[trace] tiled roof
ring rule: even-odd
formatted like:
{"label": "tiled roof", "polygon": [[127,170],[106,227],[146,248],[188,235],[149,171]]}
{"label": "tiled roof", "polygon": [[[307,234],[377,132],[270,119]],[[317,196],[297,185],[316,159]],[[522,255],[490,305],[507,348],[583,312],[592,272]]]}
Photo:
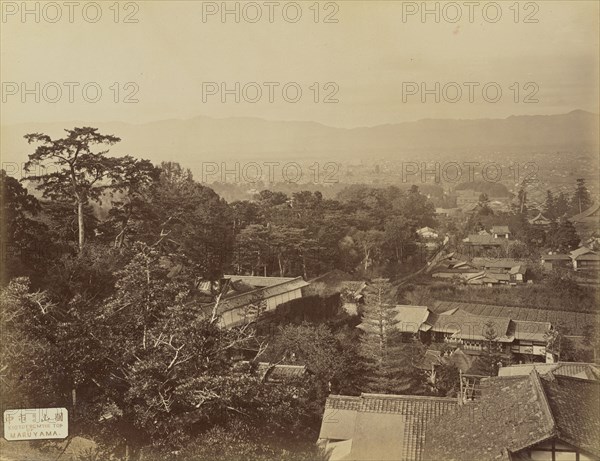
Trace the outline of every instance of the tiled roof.
{"label": "tiled roof", "polygon": [[[306,374],[307,370],[304,365],[297,365],[275,364],[268,362],[257,362],[255,372],[264,382],[278,383],[300,379]],[[249,367],[252,365],[250,361],[241,361],[240,363],[244,366]]]}
{"label": "tiled roof", "polygon": [[540,221],[545,223],[549,223],[552,222],[541,213],[537,213],[539,214],[533,218],[529,220],[529,223],[532,224],[538,221]]}
{"label": "tiled roof", "polygon": [[588,254],[596,254],[594,251],[586,247],[580,247],[575,250],[571,251],[570,254],[572,259],[577,259],[583,255]]}
{"label": "tiled roof", "polygon": [[509,335],[514,336],[515,340],[525,341],[546,342],[546,334],[553,326],[548,322],[540,322],[530,321],[512,320],[509,329]]}
{"label": "tiled roof", "polygon": [[453,309],[460,308],[476,315],[480,315],[496,317],[506,317],[515,320],[519,320],[545,322],[549,322],[553,325],[558,325],[563,324],[569,331],[569,335],[582,335],[586,325],[599,325],[600,318],[597,314],[545,309],[541,306],[538,308],[507,306],[479,303],[474,303],[454,301],[436,301],[429,309],[435,313],[441,313]]}
{"label": "tiled roof", "polygon": [[430,313],[427,307],[423,306],[415,306],[402,305],[396,306],[394,310],[397,312],[395,319],[398,323],[395,325],[398,330],[402,332],[410,332],[415,333],[423,329],[422,326],[427,320]]}
{"label": "tiled roof", "polygon": [[600,209],[600,204],[595,204],[583,212],[573,216],[569,220],[574,223],[587,222],[596,223],[599,218],[598,213]]}
{"label": "tiled roof", "polygon": [[534,368],[541,376],[551,372],[555,376],[567,376],[593,380],[600,380],[600,370],[597,364],[573,362],[559,362],[557,363],[534,363],[513,365],[500,368],[498,376],[521,376],[528,375]]}
{"label": "tiled roof", "polygon": [[513,266],[509,271],[509,274],[525,274],[527,271],[527,267],[524,265]]}
{"label": "tiled roof", "polygon": [[501,225],[499,226],[493,226],[491,230],[492,233],[503,234],[510,233],[509,228],[510,227],[505,225]]}
{"label": "tiled roof", "polygon": [[361,397],[356,397],[331,395],[327,398],[320,432],[319,439],[340,440],[350,440],[354,435],[357,413],[361,404]]}
{"label": "tiled roof", "polygon": [[588,254],[581,255],[575,259],[578,261],[596,261],[600,260],[600,255],[595,253],[590,253]]}
{"label": "tiled roof", "polygon": [[566,254],[554,254],[550,255],[543,255],[541,259],[549,261],[554,260],[566,260],[571,261],[571,256]]}
{"label": "tiled roof", "polygon": [[600,382],[596,381],[583,380],[559,375],[551,379],[542,379],[542,384],[555,422],[558,435],[560,439],[594,455],[600,456]]}
{"label": "tiled roof", "polygon": [[302,378],[306,372],[306,367],[302,365],[280,365],[282,364],[275,365],[260,363],[259,366],[259,373],[261,373],[265,382],[284,382]]}
{"label": "tiled roof", "polygon": [[372,394],[363,394],[359,397],[331,396],[327,399],[324,417],[319,438],[331,440],[352,440],[351,453],[342,459],[347,460],[378,460],[421,461],[427,425],[441,415],[454,410],[457,406],[457,399],[449,398]]}
{"label": "tiled roof", "polygon": [[494,259],[476,257],[471,260],[474,265],[486,268],[503,268],[508,269],[517,266],[525,264],[521,261],[509,258],[492,258]]}
{"label": "tiled roof", "polygon": [[464,353],[461,349],[457,348],[449,354],[442,356],[440,350],[429,349],[425,352],[424,357],[420,364],[416,367],[423,370],[431,370],[433,367],[444,364],[454,365],[464,373],[466,373],[471,367],[475,358]]}
{"label": "tiled roof", "polygon": [[309,281],[310,285],[309,290],[308,288],[309,293],[314,294],[328,295],[342,292],[346,286],[345,282],[355,281],[354,277],[347,273],[338,269],[335,269],[324,274]]}
{"label": "tiled roof", "polygon": [[242,282],[245,284],[255,287],[267,287],[276,285],[291,281],[296,278],[290,277],[282,277],[260,276],[229,275],[224,275],[224,279],[229,279],[233,282]]}
{"label": "tiled roof", "polygon": [[491,317],[475,315],[461,309],[453,309],[442,313],[432,323],[432,331],[448,333],[452,333],[456,338],[480,340],[485,339],[484,333],[486,328],[486,323],[491,323],[498,337],[498,341],[505,342],[510,342],[513,340],[507,336],[510,318]]}
{"label": "tiled roof", "polygon": [[485,271],[478,272],[480,273],[466,275],[464,278],[467,284],[475,285],[479,284],[490,283],[500,283],[501,281],[510,282],[510,274],[504,274],[500,273]]}
{"label": "tiled roof", "polygon": [[[234,309],[288,292],[303,288],[310,285],[300,277],[293,278],[279,277],[274,277],[272,281],[266,280],[272,277],[251,277],[231,276],[233,281],[241,281],[247,284],[251,284],[256,283],[259,288],[239,294],[223,298],[220,303],[219,308],[220,313]],[[249,279],[256,279],[254,282]]]}
{"label": "tiled roof", "polygon": [[489,235],[485,235],[471,234],[466,239],[462,239],[464,243],[469,243],[475,245],[488,245],[501,246],[503,241],[502,239],[495,238]]}
{"label": "tiled roof", "polygon": [[430,424],[426,436],[425,459],[453,461],[485,461],[510,460],[510,454],[532,446],[543,441],[556,437],[596,456],[600,455],[600,422],[597,405],[590,405],[600,398],[600,383],[573,378],[548,376],[542,379],[534,369],[528,376],[490,378],[479,400],[461,406],[456,412],[442,416]]}

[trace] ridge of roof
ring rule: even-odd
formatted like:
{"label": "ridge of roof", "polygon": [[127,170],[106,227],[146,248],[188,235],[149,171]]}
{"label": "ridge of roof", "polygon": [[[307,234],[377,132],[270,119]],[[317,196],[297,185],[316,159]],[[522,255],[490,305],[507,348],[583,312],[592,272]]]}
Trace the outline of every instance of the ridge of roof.
{"label": "ridge of roof", "polygon": [[534,368],[529,375],[530,381],[532,384],[534,391],[537,395],[540,403],[540,407],[544,413],[549,423],[550,427],[549,429],[550,433],[555,434],[557,433],[557,427],[556,422],[554,417],[544,389],[541,380],[540,376],[536,369]]}
{"label": "ridge of roof", "polygon": [[401,399],[410,400],[435,401],[457,402],[457,399],[452,397],[425,396],[415,395],[386,394],[366,393],[361,393],[361,396],[358,398],[377,398],[389,400],[403,400]]}
{"label": "ridge of roof", "polygon": [[[269,286],[257,287],[252,290],[236,294],[232,296],[226,298],[222,298],[219,308],[219,310],[221,313],[238,308],[240,306],[228,306],[227,303],[255,295],[262,292],[268,292],[273,289],[281,287],[283,285],[289,284],[293,282],[301,282],[297,288],[301,288],[311,285],[305,281],[302,276],[297,276],[299,277],[290,278]],[[210,305],[215,304],[212,302],[206,304]],[[270,297],[274,295],[268,296]]]}

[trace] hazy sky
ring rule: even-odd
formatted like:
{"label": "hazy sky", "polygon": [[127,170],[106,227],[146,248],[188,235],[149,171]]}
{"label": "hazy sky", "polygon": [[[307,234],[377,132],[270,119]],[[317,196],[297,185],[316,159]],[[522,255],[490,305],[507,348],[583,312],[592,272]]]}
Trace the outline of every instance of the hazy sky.
{"label": "hazy sky", "polygon": [[[221,18],[222,2],[158,1],[115,2],[79,2],[71,7],[63,2],[27,2],[31,11],[23,17],[22,2],[2,2],[1,44],[2,124],[65,121],[123,121],[135,123],[172,118],[250,116],[278,120],[305,120],[346,127],[372,125],[428,118],[495,118],[518,114],[553,114],[579,109],[599,112],[599,1],[557,1],[519,2],[476,2],[471,12],[465,2],[427,2],[427,9],[440,11],[437,23],[434,11],[422,19],[423,2],[379,1],[226,2],[229,10],[239,9],[239,23],[233,13]],[[223,82],[232,91],[222,103],[219,85]],[[433,91],[423,103],[420,83]],[[323,103],[325,97],[336,90],[337,103]],[[136,90],[135,103],[123,103],[127,95]],[[439,85],[440,103],[434,102],[436,81]],[[303,91],[298,102],[292,103],[298,87]],[[239,82],[239,103],[235,102],[235,82]],[[503,91],[497,102],[493,102],[498,88]],[[252,24],[259,9],[263,16]],[[325,22],[326,15],[338,22]],[[481,88],[488,83],[485,97]],[[538,102],[524,103],[527,97]]]}

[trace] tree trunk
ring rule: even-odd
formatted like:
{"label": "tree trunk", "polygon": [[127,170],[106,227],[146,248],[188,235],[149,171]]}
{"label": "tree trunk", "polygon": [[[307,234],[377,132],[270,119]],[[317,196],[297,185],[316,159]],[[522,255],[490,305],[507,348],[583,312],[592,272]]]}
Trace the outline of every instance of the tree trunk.
{"label": "tree trunk", "polygon": [[78,234],[79,250],[82,251],[84,244],[85,239],[84,220],[84,204],[81,198],[78,202]]}
{"label": "tree trunk", "polygon": [[307,274],[306,259],[305,255],[303,253],[302,259],[303,275],[305,280],[308,280]]}

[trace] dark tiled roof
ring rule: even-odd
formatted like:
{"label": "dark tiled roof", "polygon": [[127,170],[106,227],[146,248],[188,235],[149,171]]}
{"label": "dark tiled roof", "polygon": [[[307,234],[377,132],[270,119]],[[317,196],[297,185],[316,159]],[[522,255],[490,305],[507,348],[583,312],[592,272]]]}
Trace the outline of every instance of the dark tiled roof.
{"label": "dark tiled roof", "polygon": [[264,364],[266,365],[263,378],[266,382],[282,382],[294,380],[302,378],[306,372],[306,367],[302,365],[276,365]]}
{"label": "dark tiled roof", "polygon": [[486,268],[502,268],[509,269],[516,266],[523,265],[523,261],[518,260],[509,258],[494,258],[492,259],[488,258],[476,257],[471,260],[474,265]]}
{"label": "dark tiled roof", "polygon": [[430,460],[461,461],[483,461],[510,460],[510,454],[555,437],[596,456],[600,455],[600,421],[597,403],[600,397],[600,383],[568,377],[555,377],[551,375],[543,378],[534,370],[528,376],[490,378],[483,390],[482,397],[477,401],[463,405],[452,414],[443,415],[430,425],[427,431],[424,458]]}
{"label": "dark tiled roof", "polygon": [[551,410],[554,418],[559,438],[587,452],[600,456],[600,382],[562,376],[554,376],[554,379],[543,379],[542,383]]}
{"label": "dark tiled roof", "polygon": [[426,434],[425,459],[430,460],[461,461],[484,461],[509,460],[507,450],[515,451],[545,439],[552,434],[553,421],[542,391],[538,375],[533,379],[529,376],[514,378],[491,378],[480,400],[461,406],[457,411],[442,416],[431,424]]}
{"label": "dark tiled roof", "polygon": [[[255,372],[264,382],[279,383],[301,379],[307,372],[305,365],[295,365],[275,364],[268,362],[257,362]],[[251,367],[251,362],[247,361],[241,361],[240,363],[242,367]]]}
{"label": "dark tiled roof", "polygon": [[580,256],[575,259],[578,261],[596,261],[600,260],[600,255],[593,253],[589,253],[591,254],[585,254]]}
{"label": "dark tiled roof", "polygon": [[360,408],[362,400],[361,397],[338,395],[330,395],[326,401],[325,408],[329,408],[341,410],[345,410],[358,411]]}
{"label": "dark tiled roof", "polygon": [[338,269],[335,269],[324,274],[309,281],[310,285],[307,290],[308,293],[313,294],[329,295],[342,292],[347,285],[347,282],[356,282],[356,278],[349,274]]}
{"label": "dark tiled roof", "polygon": [[443,356],[439,350],[428,349],[424,355],[423,359],[417,367],[423,370],[431,370],[433,367],[444,364],[449,365],[453,365],[464,373],[466,373],[471,367],[474,361],[474,358],[464,353],[461,349],[458,348],[450,353]]}
{"label": "dark tiled roof", "polygon": [[564,260],[571,261],[571,256],[566,254],[553,254],[551,255],[543,255],[541,259],[549,261],[556,260]]}
{"label": "dark tiled roof", "polygon": [[583,335],[585,325],[598,325],[600,319],[597,314],[545,309],[541,307],[537,308],[507,306],[479,303],[473,303],[454,301],[438,301],[430,307],[431,312],[441,313],[451,309],[460,308],[476,315],[481,315],[495,317],[505,317],[515,320],[533,321],[542,322],[549,322],[553,325],[557,325],[564,324],[568,329],[570,335]]}
{"label": "dark tiled roof", "polygon": [[598,222],[599,218],[598,213],[600,209],[600,204],[596,204],[576,215],[572,216],[569,220],[574,223],[584,223],[589,222],[594,223]]}

